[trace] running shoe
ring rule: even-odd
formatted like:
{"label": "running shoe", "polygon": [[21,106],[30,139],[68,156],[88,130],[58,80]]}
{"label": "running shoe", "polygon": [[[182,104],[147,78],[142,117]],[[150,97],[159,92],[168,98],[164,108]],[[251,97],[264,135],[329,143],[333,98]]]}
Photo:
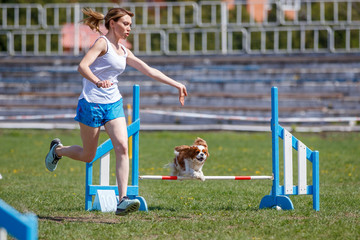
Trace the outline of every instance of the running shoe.
{"label": "running shoe", "polygon": [[63,146],[61,143],[60,139],[56,138],[51,142],[50,146],[50,150],[45,159],[45,164],[48,170],[52,172],[53,171],[56,169],[58,162],[62,157],[57,156],[56,152],[55,154],[55,149],[59,146]]}
{"label": "running shoe", "polygon": [[129,213],[134,212],[138,210],[140,206],[140,201],[137,199],[129,199],[126,195],[125,198],[124,196],[118,205],[117,204],[117,209],[115,214],[118,215],[123,216],[128,214]]}

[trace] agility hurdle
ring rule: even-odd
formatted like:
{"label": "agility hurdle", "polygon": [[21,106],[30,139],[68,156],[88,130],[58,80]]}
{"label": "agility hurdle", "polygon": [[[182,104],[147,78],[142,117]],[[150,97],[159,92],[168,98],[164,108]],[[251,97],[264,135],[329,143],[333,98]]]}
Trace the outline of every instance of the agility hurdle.
{"label": "agility hurdle", "polygon": [[[116,195],[119,195],[117,185],[109,185],[110,171],[110,152],[113,148],[110,138],[98,147],[95,157],[92,162],[86,164],[85,198],[85,210],[91,210],[92,206],[92,197],[95,196],[98,190],[114,190]],[[148,210],[146,201],[143,197],[139,196],[139,142],[140,120],[139,114],[140,94],[140,89],[138,85],[133,85],[133,100],[132,123],[127,127],[128,137],[132,136],[132,162],[131,185],[127,189],[127,196],[131,199],[138,199],[140,202],[140,210],[144,211]],[[100,174],[99,185],[93,185],[93,164],[100,158]]]}
{"label": "agility hurdle", "polygon": [[[313,207],[316,211],[320,211],[319,184],[319,152],[311,150],[284,128],[279,125],[278,116],[278,91],[276,87],[271,88],[271,111],[272,117],[270,122],[272,135],[272,176],[205,176],[205,180],[272,180],[273,182],[271,191],[269,195],[264,196],[260,203],[259,209],[278,206],[285,210],[295,209],[289,197],[291,195],[313,195]],[[133,136],[132,142],[133,146],[132,153],[133,157],[132,162],[132,185],[128,187],[128,197],[139,199],[141,203],[140,210],[147,211],[147,205],[145,199],[139,196],[139,179],[166,180],[193,180],[193,178],[172,176],[147,175],[139,176],[139,132],[140,128],[139,109],[139,86],[135,85],[133,97],[133,120],[132,124],[128,126],[128,136]],[[95,195],[97,190],[114,190],[118,196],[117,186],[109,186],[109,152],[112,148],[111,140],[108,140],[98,147],[97,153],[94,159],[91,163],[86,164],[86,172],[85,209],[90,210],[93,195]],[[279,138],[283,139],[284,161],[284,185],[280,186],[279,161]],[[100,159],[100,185],[92,185],[92,165],[98,159]],[[292,150],[298,151],[298,186],[293,186],[293,163]],[[312,185],[307,185],[307,159],[312,163]]]}
{"label": "agility hurdle", "polygon": [[[278,90],[276,87],[272,87],[271,92],[271,117],[272,147],[272,170],[274,178],[271,193],[262,198],[259,208],[270,208],[276,206],[280,206],[282,209],[287,210],[294,209],[292,202],[288,196],[291,195],[313,195],[313,210],[320,211],[319,180],[319,151],[312,151],[290,133],[286,129],[279,125],[278,112]],[[284,185],[280,187],[279,164],[279,136],[283,141],[284,177]],[[295,149],[298,153],[298,186],[293,186],[293,159],[292,150]],[[307,185],[307,159],[312,163],[312,185]]]}
{"label": "agility hurdle", "polygon": [[20,240],[34,240],[38,239],[38,219],[36,215],[32,213],[28,213],[22,214],[15,209],[0,198],[0,239],[7,239],[7,232],[13,237]]}

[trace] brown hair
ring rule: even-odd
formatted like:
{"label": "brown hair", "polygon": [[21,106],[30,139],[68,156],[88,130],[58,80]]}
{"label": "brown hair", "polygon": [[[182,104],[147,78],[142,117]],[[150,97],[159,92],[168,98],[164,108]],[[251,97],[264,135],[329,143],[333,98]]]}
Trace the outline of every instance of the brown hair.
{"label": "brown hair", "polygon": [[103,34],[100,30],[99,26],[101,21],[104,20],[106,29],[110,30],[109,29],[110,20],[118,21],[118,19],[126,15],[128,15],[133,18],[134,14],[133,13],[129,11],[122,8],[113,8],[109,10],[105,17],[104,16],[103,14],[95,11],[90,8],[87,8],[82,10],[83,13],[88,16],[88,17],[82,20],[83,23],[87,25],[93,30],[95,30],[101,34]]}

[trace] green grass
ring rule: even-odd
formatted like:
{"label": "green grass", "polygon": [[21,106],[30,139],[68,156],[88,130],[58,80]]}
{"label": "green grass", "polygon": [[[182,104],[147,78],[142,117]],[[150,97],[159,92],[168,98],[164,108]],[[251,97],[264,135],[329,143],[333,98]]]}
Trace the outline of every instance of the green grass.
{"label": "green grass", "polygon": [[[51,140],[55,137],[60,137],[65,144],[81,144],[78,130],[69,131],[11,130],[0,130],[0,172],[4,178],[0,182],[0,198],[21,212],[32,212],[39,216],[39,239],[274,239],[360,239],[360,233],[360,134],[354,133],[294,134],[311,149],[320,151],[320,212],[315,212],[312,208],[312,196],[291,196],[295,211],[258,210],[260,199],[271,190],[271,181],[191,181],[173,182],[144,180],[140,182],[140,195],[146,199],[150,212],[138,212],[122,218],[109,213],[84,211],[85,164],[67,159],[61,160],[57,170],[51,174],[45,169],[44,160]],[[271,175],[271,133],[204,132],[142,132],[140,136],[140,174],[149,174],[168,175],[168,170],[162,167],[173,159],[173,146],[191,143],[198,136],[207,140],[211,155],[203,169],[205,175]],[[102,133],[100,142],[107,139],[106,133]]]}

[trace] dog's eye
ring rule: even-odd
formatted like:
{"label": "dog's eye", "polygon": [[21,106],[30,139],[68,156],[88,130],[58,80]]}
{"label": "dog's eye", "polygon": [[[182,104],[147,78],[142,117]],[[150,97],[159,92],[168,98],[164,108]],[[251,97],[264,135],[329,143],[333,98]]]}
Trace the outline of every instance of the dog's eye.
{"label": "dog's eye", "polygon": [[197,149],[196,154],[199,154],[201,152],[198,150]]}

